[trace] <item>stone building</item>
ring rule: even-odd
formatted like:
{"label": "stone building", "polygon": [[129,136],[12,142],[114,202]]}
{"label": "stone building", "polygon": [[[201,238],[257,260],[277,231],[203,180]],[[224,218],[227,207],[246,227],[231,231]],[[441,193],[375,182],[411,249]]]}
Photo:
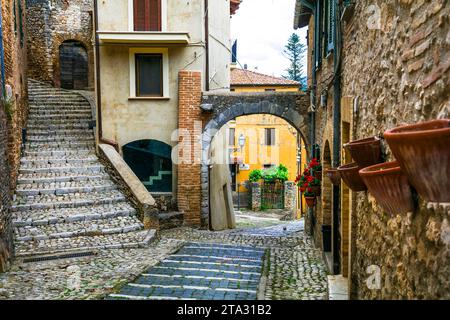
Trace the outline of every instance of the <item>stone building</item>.
{"label": "stone building", "polygon": [[22,133],[28,113],[27,81],[26,70],[27,62],[26,51],[27,45],[26,41],[25,10],[25,1],[9,0],[2,2],[0,23],[1,27],[1,83],[0,90],[1,94],[0,123],[0,272],[7,267],[8,260],[12,253],[12,247],[11,222],[9,210],[12,192],[15,188],[20,162],[20,157],[22,141]]}
{"label": "stone building", "polygon": [[[349,163],[351,158],[342,147],[345,143],[353,140],[382,135],[387,130],[403,124],[450,117],[450,93],[448,89],[450,73],[450,3],[444,0],[432,1],[317,1],[297,0],[294,28],[308,27],[308,84],[311,96],[311,125],[313,129],[310,142],[316,156],[320,156],[324,169]],[[419,197],[415,212],[391,216],[384,212],[369,192],[353,192],[344,183],[334,187],[325,175],[322,184],[322,194],[315,208],[308,217],[306,230],[314,236],[317,246],[322,247],[322,225],[332,225],[332,252],[325,253],[332,273],[341,275],[348,280],[349,297],[361,299],[449,299],[450,273],[448,204],[428,203]],[[394,159],[386,142],[382,140],[383,158],[387,161]]]}
{"label": "stone building", "polygon": [[93,38],[93,0],[26,0],[27,5],[28,51],[29,70],[28,74],[30,78],[68,89],[94,89],[94,61]]}

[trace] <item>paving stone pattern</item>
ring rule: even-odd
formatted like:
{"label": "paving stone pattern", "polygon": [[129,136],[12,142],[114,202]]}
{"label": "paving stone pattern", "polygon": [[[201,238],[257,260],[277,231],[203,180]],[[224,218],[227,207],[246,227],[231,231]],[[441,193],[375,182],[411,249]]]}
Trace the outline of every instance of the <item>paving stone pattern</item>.
{"label": "paving stone pattern", "polygon": [[256,247],[203,243],[199,242],[193,243],[185,243],[181,250],[152,267],[135,281],[123,287],[119,293],[110,295],[110,299],[128,299],[175,300],[179,299],[206,300],[255,300],[262,271],[263,258],[265,253],[265,249]]}
{"label": "paving stone pattern", "polygon": [[30,110],[27,128],[27,132],[12,211],[15,240],[16,257],[82,250],[112,248],[128,248],[144,246],[148,243],[150,232],[143,231],[143,226],[136,216],[136,212],[110,178],[95,153],[95,142],[93,130],[89,128],[92,117],[91,105],[83,96],[75,92],[53,88],[35,81],[29,81],[29,96]]}

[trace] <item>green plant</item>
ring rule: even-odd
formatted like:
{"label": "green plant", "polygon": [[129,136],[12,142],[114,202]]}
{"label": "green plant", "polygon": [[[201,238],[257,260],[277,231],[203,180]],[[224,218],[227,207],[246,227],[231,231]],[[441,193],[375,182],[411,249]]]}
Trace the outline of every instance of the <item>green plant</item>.
{"label": "green plant", "polygon": [[268,169],[263,171],[263,177],[264,181],[268,183],[272,183],[278,180],[278,181],[283,182],[287,181],[289,178],[288,168],[282,164],[279,165],[279,166]]}
{"label": "green plant", "polygon": [[249,175],[249,180],[252,182],[257,182],[263,178],[263,174],[262,170],[258,169],[254,169],[256,170],[252,170]]}
{"label": "green plant", "polygon": [[5,111],[6,117],[7,115],[8,120],[11,120],[12,119],[13,111],[13,106],[12,101],[4,97],[1,99],[1,103],[3,106]]}

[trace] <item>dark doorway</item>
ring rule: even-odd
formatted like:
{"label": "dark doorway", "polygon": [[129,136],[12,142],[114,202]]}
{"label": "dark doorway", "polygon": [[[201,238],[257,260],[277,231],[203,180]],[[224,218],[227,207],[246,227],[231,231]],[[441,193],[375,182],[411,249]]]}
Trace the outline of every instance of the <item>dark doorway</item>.
{"label": "dark doorway", "polygon": [[88,88],[88,56],[85,48],[79,41],[65,41],[60,47],[60,72],[61,88],[70,89],[80,90]]}
{"label": "dark doorway", "polygon": [[149,192],[172,192],[172,173],[171,146],[160,141],[154,140],[140,140],[129,143],[123,147],[123,155],[125,161],[146,187]]}

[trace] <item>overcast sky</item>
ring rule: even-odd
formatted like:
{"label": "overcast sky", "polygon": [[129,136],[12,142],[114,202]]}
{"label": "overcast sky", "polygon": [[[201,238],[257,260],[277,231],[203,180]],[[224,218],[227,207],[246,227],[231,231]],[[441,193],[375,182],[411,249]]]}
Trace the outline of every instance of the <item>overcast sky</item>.
{"label": "overcast sky", "polygon": [[[295,0],[243,0],[238,11],[231,19],[231,35],[232,39],[238,39],[238,60],[242,65],[247,64],[250,70],[257,68],[259,72],[271,75],[280,76],[284,74],[289,65],[289,61],[283,56],[283,51],[289,37],[294,32],[299,34],[301,41],[306,44],[306,27],[301,30],[293,30],[293,21],[295,5]],[[304,72],[306,76],[306,58],[304,64]]]}

